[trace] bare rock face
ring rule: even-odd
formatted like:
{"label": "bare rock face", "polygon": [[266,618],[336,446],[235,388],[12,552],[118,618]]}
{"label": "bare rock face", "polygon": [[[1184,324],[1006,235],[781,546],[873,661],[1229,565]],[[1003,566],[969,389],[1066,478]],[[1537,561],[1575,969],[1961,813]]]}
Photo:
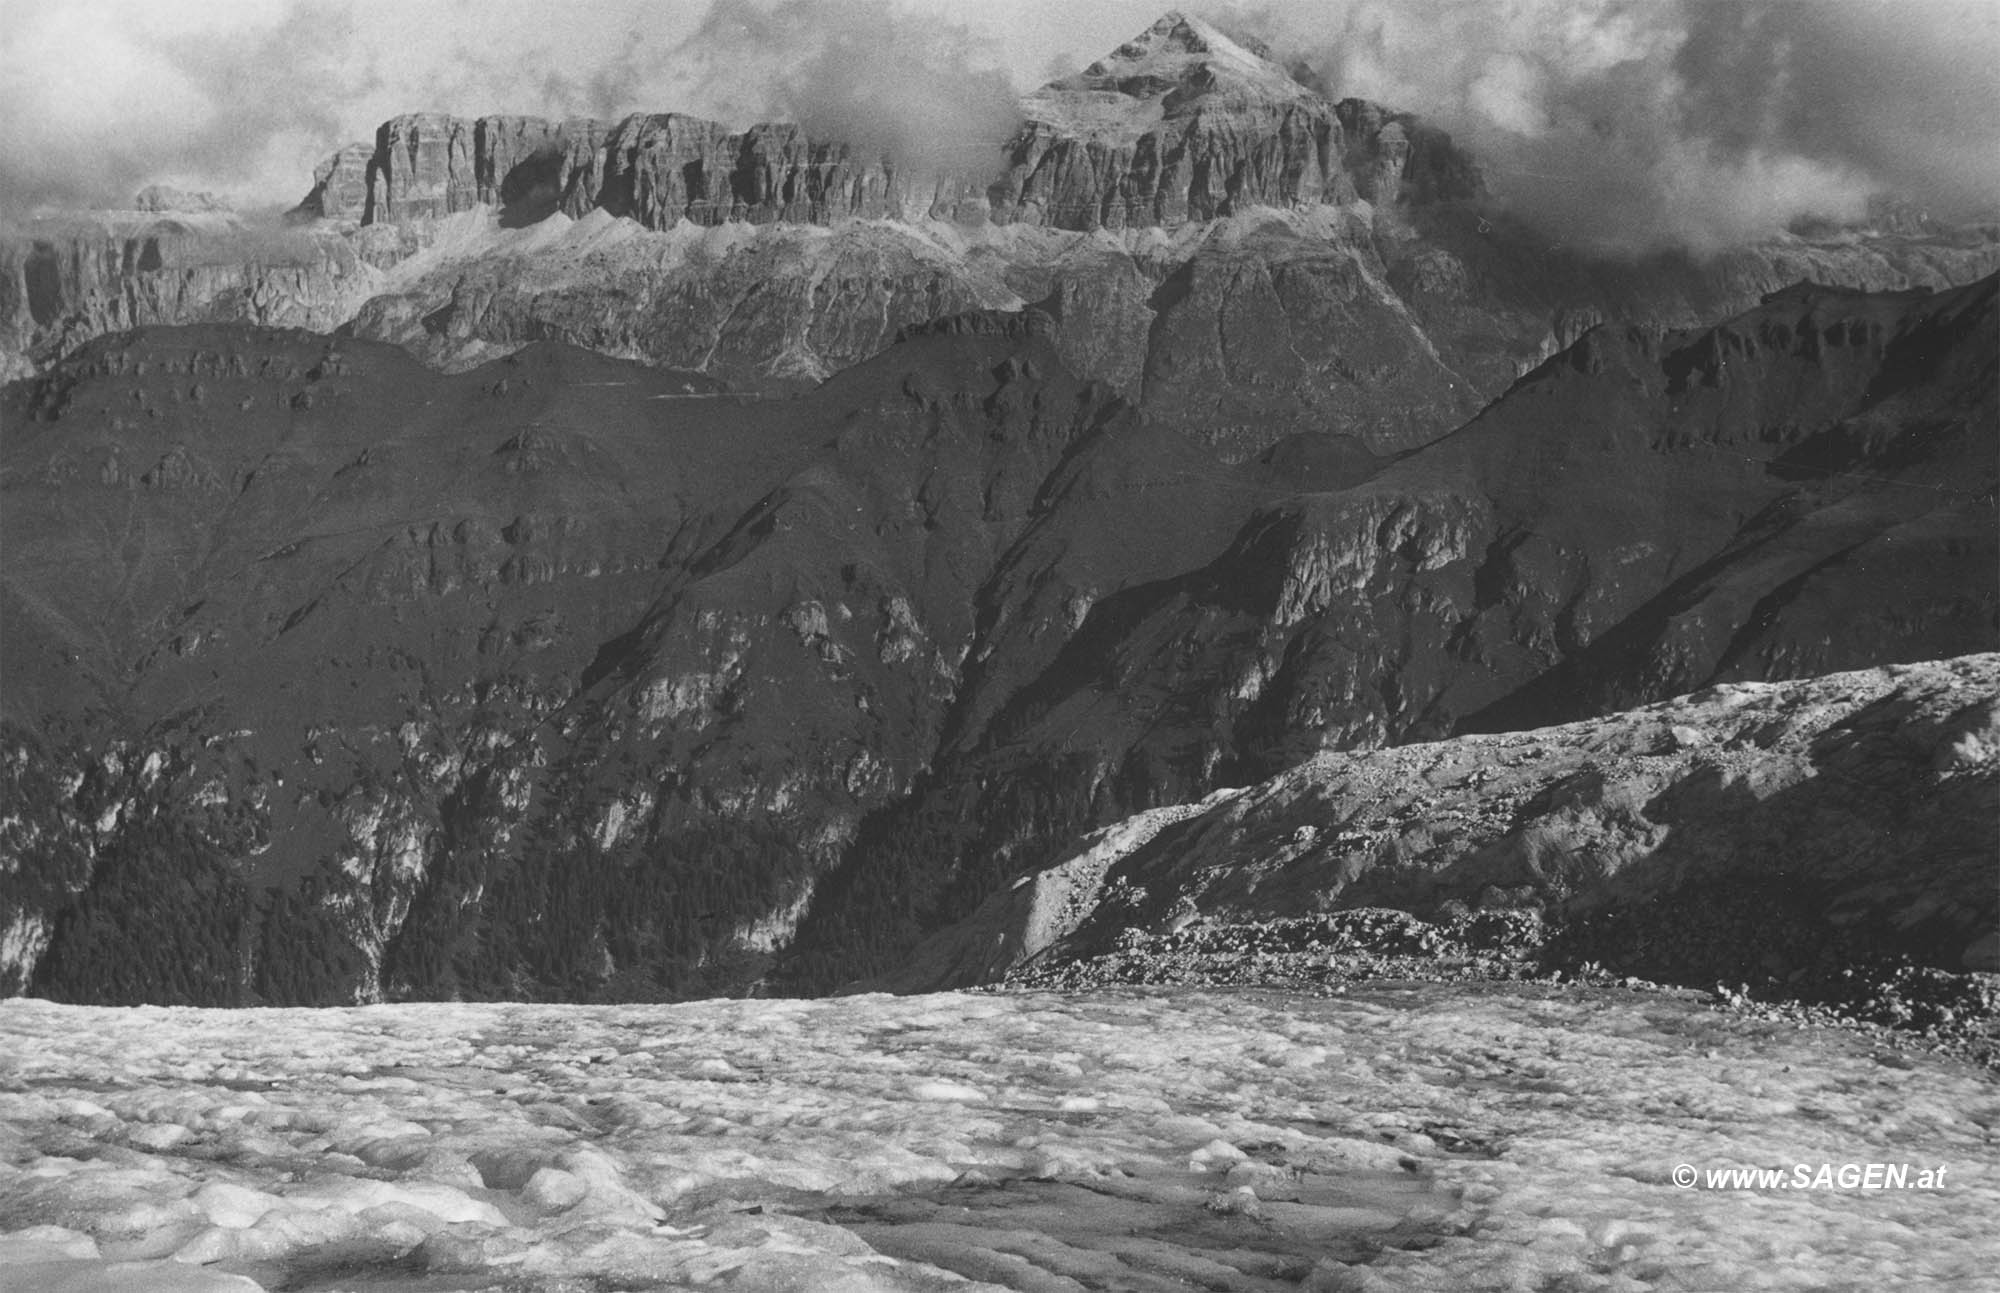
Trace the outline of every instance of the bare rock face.
{"label": "bare rock face", "polygon": [[473,135],[469,122],[439,114],[412,114],[391,119],[379,128],[372,172],[371,219],[387,222],[433,219],[470,208],[476,200]]}
{"label": "bare rock face", "polygon": [[147,212],[229,213],[232,209],[228,203],[207,192],[192,192],[164,185],[152,185],[140,191],[134,199],[134,209]]}
{"label": "bare rock face", "polygon": [[231,318],[355,331],[455,372],[541,339],[675,368],[697,368],[745,389],[788,392],[878,352],[907,328],[969,309],[1047,308],[1064,359],[1169,423],[1240,459],[1301,431],[1357,437],[1373,452],[1403,452],[1449,431],[1596,321],[1700,326],[1801,279],[1880,290],[1961,285],[2000,266],[2000,243],[1983,231],[1837,232],[1738,250],[1699,264],[1668,255],[1616,265],[1549,250],[1527,231],[1483,220],[1477,164],[1421,118],[1357,99],[1333,101],[1304,88],[1258,50],[1198,20],[1170,14],[1089,69],[1027,95],[1018,134],[950,171],[905,164],[775,123],[739,130],[684,114],[639,114],[620,121],[406,115],[323,161],[297,215],[328,249],[304,259],[356,270],[298,275],[299,256],[200,233],[211,212],[152,213],[189,228],[154,255],[121,224],[114,263],[96,233],[54,229],[0,238],[0,373],[28,375],[87,338],[114,327]]}
{"label": "bare rock face", "polygon": [[1484,193],[1484,182],[1473,159],[1454,146],[1449,135],[1410,113],[1394,112],[1370,101],[1348,98],[1337,104],[1337,115],[1351,142],[1344,164],[1360,198],[1385,207],[1400,204],[1418,205],[1472,198]]}
{"label": "bare rock face", "polygon": [[30,376],[42,362],[99,335],[146,325],[216,319],[332,330],[380,289],[380,280],[345,238],[312,229],[249,229],[231,213],[156,193],[149,208],[33,223],[0,235],[0,379]]}
{"label": "bare rock face", "polygon": [[1344,136],[1333,106],[1207,24],[1171,13],[1139,37],[1076,76],[1051,83],[1023,103],[1031,124],[1013,147],[1008,174],[995,188],[995,208],[1016,219],[1078,229],[1176,225],[1215,218],[1254,205],[1282,206],[1351,200],[1355,192],[1343,173]]}
{"label": "bare rock face", "polygon": [[[439,114],[402,115],[382,124],[373,146],[351,145],[323,163],[302,206],[307,213],[358,218],[363,224],[411,224],[491,205],[511,224],[530,223],[557,211],[579,218],[598,208],[660,231],[686,222],[706,226],[728,222],[824,224],[851,219],[921,219],[984,214],[985,197],[971,180],[910,169],[837,143],[810,140],[798,127],[784,123],[760,125],[738,132],[704,118],[670,113],[633,115],[615,123],[583,118],[557,122],[523,116],[494,116],[471,120]],[[350,188],[355,159],[364,155],[364,190],[357,204]]]}
{"label": "bare rock face", "polygon": [[375,150],[371,144],[355,143],[338,150],[315,167],[313,188],[301,204],[301,212],[328,220],[361,222],[369,215],[369,169]]}
{"label": "bare rock face", "polygon": [[[617,122],[412,114],[382,124],[366,165],[367,195],[357,208],[364,223],[433,220],[481,204],[502,206],[527,219],[559,209],[577,218],[599,207],[653,229],[729,222],[825,224],[845,219],[986,220],[1077,230],[1183,226],[1259,207],[1287,208],[1367,200],[1384,205],[1467,200],[1484,191],[1476,169],[1442,132],[1360,99],[1333,104],[1204,21],[1171,14],[1082,74],[1052,83],[1022,101],[1027,125],[985,164],[943,174],[807,136],[796,125],[764,123],[740,132],[685,114],[638,114]],[[357,211],[350,192],[324,197],[331,180],[347,185],[357,144],[323,163],[305,207],[330,215]]]}
{"label": "bare rock face", "polygon": [[[1066,367],[1059,301],[911,325],[890,348],[790,399],[732,396],[708,379],[544,343],[455,376],[363,339],[212,325],[95,339],[42,378],[1,392],[0,799],[34,807],[0,825],[21,954],[0,960],[0,984],[102,1000],[334,1001],[402,995],[714,995],[771,973],[805,991],[877,973],[1093,828],[1264,781],[1320,754],[1597,717],[1693,690],[1995,650],[1995,283],[1933,294],[1788,293],[1723,326],[1686,334],[1599,326],[1450,438],[1390,459],[1343,437],[1300,436],[1235,466]],[[1976,760],[1992,741],[1970,728],[1951,747]]]}
{"label": "bare rock face", "polygon": [[1807,969],[1778,935],[1780,921],[1817,923],[1850,946],[1904,952],[1948,970],[1996,970],[1990,949],[2000,917],[1993,880],[2000,842],[1993,806],[2000,793],[2000,656],[1988,654],[1782,683],[1725,685],[1655,706],[1562,726],[1359,753],[1323,754],[1268,781],[1185,806],[1154,810],[1098,832],[1075,851],[925,943],[885,985],[918,991],[994,980],[1037,957],[1083,957],[1107,950],[1123,930],[1164,928],[1187,910],[1220,922],[1252,922],[1355,907],[1392,906],[1430,917],[1461,907],[1530,909],[1550,920],[1606,923],[1657,909],[1693,916],[1704,901],[1731,929],[1677,929],[1657,919],[1632,924],[1662,946],[1651,964],[1640,947],[1623,949],[1631,969],[1661,971],[1668,943],[1697,946],[1746,927],[1738,952],[1777,977]]}
{"label": "bare rock face", "polygon": [[1994,650],[2000,541],[1993,526],[1995,283],[1943,293],[1876,296],[1820,290],[1786,292],[1724,326],[1687,333],[1601,327],[1530,375],[1459,432],[1392,460],[1303,435],[1230,475],[1155,451],[1147,465],[1082,470],[1057,493],[1120,511],[1126,555],[1116,562],[1047,531],[1018,543],[999,582],[1018,592],[994,611],[992,665],[970,674],[950,769],[851,853],[836,893],[897,897],[808,915],[797,941],[821,987],[880,973],[934,928],[909,911],[960,918],[1090,828],[1266,779],[1328,750],[1357,750],[1582,720],[1722,684],[1791,678]]}
{"label": "bare rock face", "polygon": [[1474,198],[1484,189],[1477,172],[1442,132],[1360,99],[1334,105],[1292,80],[1282,69],[1205,22],[1173,13],[1084,72],[1043,87],[1023,103],[1031,124],[1012,148],[1008,174],[992,189],[996,217],[1044,222],[1063,228],[1173,227],[1259,206],[1281,207],[1352,202],[1445,201]]}
{"label": "bare rock face", "polygon": [[604,124],[590,119],[576,119],[558,123],[522,116],[496,116],[481,118],[474,126],[474,180],[480,202],[501,208],[513,221],[531,222],[557,210],[577,211],[583,204],[576,191],[587,186],[606,136]]}

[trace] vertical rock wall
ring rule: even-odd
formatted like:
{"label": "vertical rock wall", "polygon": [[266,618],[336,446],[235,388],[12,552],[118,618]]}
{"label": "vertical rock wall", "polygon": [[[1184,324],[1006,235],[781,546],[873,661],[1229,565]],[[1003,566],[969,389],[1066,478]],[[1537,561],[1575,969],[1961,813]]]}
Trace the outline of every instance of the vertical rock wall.
{"label": "vertical rock wall", "polygon": [[1356,99],[1337,106],[1311,97],[1292,103],[1233,103],[1172,117],[1130,138],[1105,139],[1034,119],[994,154],[991,168],[948,171],[906,167],[841,144],[811,139],[795,124],[766,122],[741,132],[686,114],[636,114],[616,123],[500,116],[471,119],[415,113],[385,121],[373,146],[351,145],[323,162],[302,208],[310,214],[368,224],[431,220],[484,203],[529,220],[560,210],[576,218],[600,207],[655,229],[736,221],[823,224],[842,219],[987,219],[1080,230],[1175,226],[1222,217],[1251,206],[1288,207],[1355,200],[1428,202],[1472,197],[1480,190],[1476,170],[1443,133]]}

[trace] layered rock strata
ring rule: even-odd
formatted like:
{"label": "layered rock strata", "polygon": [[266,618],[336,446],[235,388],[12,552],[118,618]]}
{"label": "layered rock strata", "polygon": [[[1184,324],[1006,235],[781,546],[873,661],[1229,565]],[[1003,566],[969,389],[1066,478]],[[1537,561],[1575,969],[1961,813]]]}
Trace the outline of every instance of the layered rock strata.
{"label": "layered rock strata", "polygon": [[1358,437],[1374,452],[1399,452],[1441,436],[1598,320],[1699,327],[1802,279],[1874,290],[1957,286],[2000,267],[2000,243],[1989,232],[1907,225],[1781,239],[1695,262],[1671,254],[1611,263],[1558,251],[1496,215],[1473,160],[1417,117],[1309,92],[1259,51],[1196,20],[1170,15],[1089,69],[1026,96],[1019,130],[938,158],[881,158],[774,123],[737,131],[687,115],[638,115],[619,121],[405,115],[324,161],[300,213],[306,229],[248,239],[211,213],[153,210],[34,228],[0,238],[0,375],[28,375],[93,335],[139,324],[219,320],[336,328],[403,346],[432,366],[458,372],[538,340],[560,341],[769,392],[797,390],[880,351],[905,330],[973,308],[1044,311],[1066,361],[1166,421],[1239,458],[1301,430]]}
{"label": "layered rock strata", "polygon": [[1026,124],[1012,139],[989,140],[990,163],[969,157],[953,172],[878,156],[836,142],[810,139],[798,126],[774,122],[735,132],[716,122],[682,114],[635,114],[616,123],[493,115],[474,120],[429,113],[399,116],[382,124],[355,181],[363,144],[352,145],[323,162],[303,206],[312,215],[364,223],[424,221],[488,204],[534,219],[556,209],[577,218],[598,207],[656,229],[737,221],[823,224],[843,219],[979,219],[1078,230],[1184,226],[1260,206],[1282,207],[1367,200],[1382,203],[1468,199],[1483,191],[1476,167],[1436,128],[1362,100],[1329,103],[1203,21],[1171,15],[1082,74],[1052,83],[1023,101]]}

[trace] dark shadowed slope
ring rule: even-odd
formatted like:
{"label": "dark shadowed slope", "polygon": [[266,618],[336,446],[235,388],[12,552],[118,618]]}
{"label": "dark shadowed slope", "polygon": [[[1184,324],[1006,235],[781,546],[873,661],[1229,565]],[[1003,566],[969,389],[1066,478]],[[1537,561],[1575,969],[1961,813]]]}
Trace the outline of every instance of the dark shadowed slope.
{"label": "dark shadowed slope", "polygon": [[2000,555],[1994,508],[2000,453],[1994,280],[1950,293],[1882,297],[1798,288],[1717,329],[1683,334],[1600,328],[1526,378],[1462,431],[1358,481],[1331,479],[1214,478],[1246,518],[1216,554],[1173,575],[1111,589],[1093,583],[1060,535],[1034,530],[1016,551],[1011,586],[1039,590],[1041,612],[1013,617],[1026,639],[1072,587],[1098,595],[1046,669],[974,711],[995,717],[947,753],[946,770],[918,798],[870,827],[802,930],[804,957],[828,944],[874,950],[809,962],[814,983],[885,965],[927,922],[953,919],[1081,828],[1271,775],[1323,749],[1369,748],[1495,726],[1519,728],[1623,708],[1720,682],[1791,677],[1993,648]]}
{"label": "dark shadowed slope", "polygon": [[880,966],[1091,825],[1269,775],[1321,749],[1390,745],[1471,725],[1529,725],[1701,686],[1989,649],[1996,643],[1994,285],[1922,296],[1793,291],[1711,332],[1593,331],[1444,442],[1392,461],[1335,438],[1300,437],[1233,467],[1066,368],[1045,312],[957,316],[792,400],[743,400],[689,378],[548,345],[451,377],[380,344],[216,326],[97,340],[44,379],[6,388],[1,462],[7,799],[0,895],[12,985],[94,1000],[317,1001],[411,995],[665,996],[742,989],[793,939],[780,982],[819,988]]}

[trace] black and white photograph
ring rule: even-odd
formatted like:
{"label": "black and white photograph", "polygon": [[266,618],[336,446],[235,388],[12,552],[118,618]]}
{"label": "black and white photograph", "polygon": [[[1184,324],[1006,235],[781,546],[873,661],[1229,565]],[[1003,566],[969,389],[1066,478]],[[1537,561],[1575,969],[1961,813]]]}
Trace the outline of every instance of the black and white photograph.
{"label": "black and white photograph", "polygon": [[6,0],[0,7],[0,1293],[1618,1293],[2000,1289],[2000,3],[1990,0],[909,0]]}

